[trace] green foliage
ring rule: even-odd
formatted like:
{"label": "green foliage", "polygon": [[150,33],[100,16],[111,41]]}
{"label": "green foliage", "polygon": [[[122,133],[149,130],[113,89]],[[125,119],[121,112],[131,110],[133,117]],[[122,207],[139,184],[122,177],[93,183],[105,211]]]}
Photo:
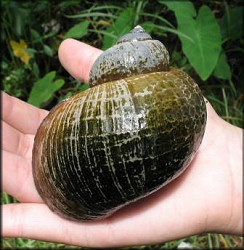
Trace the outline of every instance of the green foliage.
{"label": "green foliage", "polygon": [[[128,8],[123,11],[120,14],[116,20],[106,31],[107,32],[104,36],[103,45],[103,47],[102,47],[104,50],[109,48],[110,47],[115,44],[118,38],[119,37],[127,33],[133,28],[134,14],[135,10],[132,8]],[[110,36],[113,35],[115,36]]]}
{"label": "green foliage", "polygon": [[227,62],[227,58],[224,50],[222,49],[218,58],[218,62],[217,63],[214,71],[213,74],[215,77],[223,79],[231,79],[231,71],[228,63]]}
{"label": "green foliage", "polygon": [[[136,25],[140,23],[154,38],[163,42],[169,51],[171,58],[171,65],[187,72],[197,81],[205,96],[211,103],[220,116],[229,122],[237,126],[243,127],[243,99],[242,86],[244,58],[243,39],[243,7],[238,0],[226,1],[219,0],[211,1],[169,1],[163,0],[153,1],[143,0],[121,1],[100,1],[76,0],[55,2],[46,0],[28,1],[2,0],[1,27],[2,56],[1,69],[2,89],[9,94],[42,108],[50,109],[64,99],[71,96],[75,93],[87,89],[88,85],[72,78],[60,65],[57,52],[59,45],[63,39],[70,37],[75,38],[99,48],[107,49],[115,43],[118,37],[126,33]],[[242,238],[216,234],[205,234],[185,238],[153,246],[142,246],[128,249],[154,249],[177,248],[181,242],[189,243],[194,248],[220,248],[227,247],[236,248],[242,246]],[[15,239],[4,238],[2,242],[3,248],[71,248],[66,245],[43,242],[19,238]],[[29,47],[25,51],[31,54],[31,59],[27,65],[14,55],[10,45],[10,40],[19,41],[23,39]],[[2,197],[2,204],[17,202],[17,200],[4,193]]]}
{"label": "green foliage", "polygon": [[191,17],[195,17],[197,13],[196,12],[195,8],[192,2],[188,1],[177,1],[163,0],[159,0],[160,3],[166,5],[170,10],[174,11],[175,14],[180,21],[181,22],[183,22],[185,18],[187,22],[188,20],[188,18]]}
{"label": "green foliage", "polygon": [[88,20],[83,22],[79,23],[75,25],[67,31],[67,33],[62,37],[65,38],[81,38],[87,34],[88,33],[88,29],[87,28],[89,24]]}
{"label": "green foliage", "polygon": [[212,11],[208,6],[204,5],[201,6],[197,15],[196,10],[192,2],[188,1],[171,1],[159,0],[160,3],[167,6],[170,10],[174,11],[178,25],[178,29],[184,36],[180,34],[178,35],[181,42],[183,51],[192,66],[196,71],[202,80],[206,80],[212,75],[221,79],[231,79],[231,71],[228,63],[228,59],[224,50],[222,47],[223,42],[229,39],[235,39],[240,38],[243,34],[243,20],[242,16],[243,12],[243,7],[230,8],[225,2],[225,7],[226,11],[221,19],[216,19]]}
{"label": "green foliage", "polygon": [[54,81],[55,75],[56,77],[56,72],[54,71],[47,73],[44,77],[35,82],[33,86],[28,99],[28,103],[29,103],[37,107],[41,107],[41,105],[45,102],[49,101],[53,94],[63,86],[64,82],[64,80],[60,79],[58,79]]}
{"label": "green foliage", "polygon": [[48,56],[52,57],[54,53],[52,48],[45,44],[43,46],[43,50],[44,54],[46,54]]}
{"label": "green foliage", "polygon": [[[165,1],[167,2],[161,1],[163,3],[167,5],[169,9],[173,10],[176,16],[178,25],[178,30],[189,37],[191,39],[188,39],[182,36],[179,37],[182,43],[183,50],[189,61],[201,78],[205,80],[210,76],[217,64],[221,48],[221,36],[219,27],[217,22],[210,8],[205,5],[201,6],[197,16],[195,9],[192,3],[187,1],[181,2],[177,1],[171,2]],[[226,57],[221,57],[222,62]]]}
{"label": "green foliage", "polygon": [[5,73],[3,78],[2,81],[2,85],[3,89],[6,93],[11,94],[19,98],[20,98],[26,95],[27,94],[27,90],[25,84],[24,84],[26,79],[28,78],[28,69],[24,68],[14,69],[13,70],[9,68],[7,64],[4,62],[2,62],[1,65],[1,70]]}
{"label": "green foliage", "polygon": [[219,21],[219,24],[221,28],[222,38],[224,40],[231,39],[235,39],[239,38],[243,36],[243,13],[244,9],[242,5],[242,7],[238,7],[230,8],[226,3],[225,6],[226,10],[223,16]]}

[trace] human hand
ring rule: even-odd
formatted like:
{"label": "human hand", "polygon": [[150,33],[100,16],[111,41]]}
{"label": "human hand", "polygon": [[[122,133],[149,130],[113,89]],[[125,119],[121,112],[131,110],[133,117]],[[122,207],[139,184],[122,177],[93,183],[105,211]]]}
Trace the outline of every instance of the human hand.
{"label": "human hand", "polygon": [[[206,130],[202,143],[195,158],[184,173],[165,187],[147,197],[129,205],[123,208],[107,219],[93,222],[76,222],[63,219],[52,212],[42,201],[35,188],[32,175],[31,158],[34,135],[41,121],[48,113],[7,95],[3,93],[3,111],[2,115],[3,141],[2,147],[3,151],[3,190],[18,199],[21,203],[3,205],[2,214],[2,231],[4,237],[22,237],[89,247],[113,247],[133,245],[156,244],[204,232],[242,233],[242,171],[241,163],[242,145],[242,130],[229,124],[221,119],[207,102],[207,110],[208,114]],[[59,54],[61,63],[72,76],[79,80],[87,82],[91,66],[101,51],[90,46],[72,39],[67,39],[60,45]]]}

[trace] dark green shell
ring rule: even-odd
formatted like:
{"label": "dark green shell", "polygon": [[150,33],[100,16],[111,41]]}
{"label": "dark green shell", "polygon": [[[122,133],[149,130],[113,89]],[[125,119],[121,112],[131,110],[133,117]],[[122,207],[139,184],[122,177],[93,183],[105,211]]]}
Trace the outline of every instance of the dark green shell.
{"label": "dark green shell", "polygon": [[206,121],[206,110],[205,103],[199,88],[191,78],[183,72],[174,68],[170,68],[166,71],[135,75],[119,80],[103,83],[78,94],[56,106],[45,119],[38,130],[35,140],[33,152],[33,173],[36,186],[39,193],[43,199],[52,210],[63,217],[75,220],[90,220],[104,218],[126,204],[143,197],[157,190],[171,181],[184,171],[191,161],[201,142],[204,133]]}

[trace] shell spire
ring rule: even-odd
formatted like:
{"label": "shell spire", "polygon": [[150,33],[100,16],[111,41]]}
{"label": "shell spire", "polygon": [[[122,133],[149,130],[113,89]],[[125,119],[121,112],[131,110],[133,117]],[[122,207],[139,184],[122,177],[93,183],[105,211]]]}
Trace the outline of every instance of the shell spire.
{"label": "shell spire", "polygon": [[152,40],[152,37],[147,33],[146,32],[140,25],[138,25],[133,29],[128,33],[129,34],[124,35],[118,39],[117,44],[125,42],[134,42],[139,41]]}
{"label": "shell spire", "polygon": [[145,32],[145,30],[140,26],[138,25],[127,34],[118,39],[117,43],[112,47],[107,50],[99,56],[93,65],[90,74],[90,79],[89,83],[91,87],[100,84],[132,76],[137,75],[155,72],[165,71],[169,71],[169,55],[167,50],[161,42],[157,40],[153,40],[149,34]]}

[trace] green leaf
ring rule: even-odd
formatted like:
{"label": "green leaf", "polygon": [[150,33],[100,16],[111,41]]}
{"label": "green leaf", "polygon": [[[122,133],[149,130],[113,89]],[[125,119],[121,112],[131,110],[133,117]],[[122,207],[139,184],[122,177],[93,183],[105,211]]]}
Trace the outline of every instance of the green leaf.
{"label": "green leaf", "polygon": [[89,24],[88,20],[83,22],[79,23],[75,25],[67,31],[67,33],[62,37],[65,38],[80,38],[86,35],[88,31],[87,29]]}
{"label": "green leaf", "polygon": [[53,56],[53,52],[52,48],[51,48],[47,45],[44,44],[43,49],[44,49],[44,53],[49,56],[52,57]]}
{"label": "green leaf", "polygon": [[195,8],[192,2],[186,1],[166,1],[164,0],[160,2],[166,5],[169,9],[173,11],[177,19],[178,25],[178,31],[179,33],[177,34],[179,38],[182,37],[184,37],[188,39],[189,41],[194,42],[191,38],[191,36],[189,36],[180,32],[179,26],[186,27],[190,25],[192,26],[193,25],[193,21],[194,19],[197,15]]}
{"label": "green leaf", "polygon": [[219,57],[216,67],[213,74],[214,74],[215,77],[223,79],[231,79],[231,71],[228,63],[227,60],[226,54],[225,54],[224,50],[222,50]]}
{"label": "green leaf", "polygon": [[219,27],[211,10],[206,6],[202,6],[200,9],[196,20],[189,18],[188,22],[190,25],[183,24],[179,24],[178,29],[183,33],[191,37],[194,42],[193,43],[181,36],[180,38],[183,46],[183,50],[189,61],[201,78],[202,80],[206,80],[210,76],[216,65],[219,55],[221,48],[221,36]]}
{"label": "green leaf", "polygon": [[64,83],[64,80],[62,79],[58,79],[54,81],[55,75],[56,77],[56,72],[54,71],[47,73],[44,77],[35,82],[30,93],[30,95],[27,102],[38,107],[41,107],[42,104],[48,101],[52,97],[54,93],[62,87]]}
{"label": "green leaf", "polygon": [[223,40],[228,39],[234,39],[241,38],[243,35],[243,14],[244,8],[242,7],[240,7],[230,8],[227,4],[226,9],[224,16],[220,19],[219,23],[221,30]]}
{"label": "green leaf", "polygon": [[187,57],[190,63],[196,71],[202,80],[206,80],[212,73],[217,63],[219,56],[221,48],[221,38],[220,29],[218,24],[210,8],[204,5],[200,9],[198,15],[195,20],[192,16],[194,14],[191,8],[188,14],[186,13],[182,14],[182,10],[179,8],[175,9],[176,16],[178,25],[178,30],[190,38],[188,40],[185,36],[179,35],[179,37],[182,43],[182,48],[184,53]]}
{"label": "green leaf", "polygon": [[58,4],[59,7],[63,10],[64,10],[69,7],[72,6],[78,5],[80,2],[79,0],[72,0],[70,1],[63,1]]}
{"label": "green leaf", "polygon": [[39,74],[40,72],[38,64],[35,62],[33,62],[32,67],[32,71],[36,78],[39,78]]}
{"label": "green leaf", "polygon": [[30,48],[26,48],[25,51],[32,55],[33,55],[38,52],[36,49]]}
{"label": "green leaf", "polygon": [[160,0],[159,2],[162,4],[166,5],[169,9],[175,12],[175,15],[177,15],[177,19],[180,17],[178,16],[183,16],[181,17],[188,16],[195,17],[196,15],[196,11],[192,2],[188,1],[172,1]]}
{"label": "green leaf", "polygon": [[79,89],[80,91],[84,91],[90,88],[91,87],[87,84],[83,83]]}
{"label": "green leaf", "polygon": [[41,40],[41,35],[37,32],[39,31],[35,31],[37,30],[31,28],[30,31],[31,35],[33,40],[37,40],[37,41]]}
{"label": "green leaf", "polygon": [[210,8],[205,5],[201,7],[197,16],[193,3],[188,1],[169,1],[161,0],[160,3],[165,4],[170,10],[174,11],[177,20],[178,26],[178,31],[185,35],[179,33],[178,36],[181,40],[183,52],[187,57],[189,61],[192,66],[196,71],[202,80],[206,80],[212,73],[217,63],[219,56],[221,48],[221,36],[219,26]]}
{"label": "green leaf", "polygon": [[114,37],[110,37],[112,36],[106,35],[104,36],[103,47],[103,49],[107,49],[114,45],[119,37],[129,32],[133,27],[134,18],[135,12],[133,8],[128,8],[121,12],[121,13],[112,26],[110,26],[107,30],[107,32],[111,33],[111,34],[116,36]]}

